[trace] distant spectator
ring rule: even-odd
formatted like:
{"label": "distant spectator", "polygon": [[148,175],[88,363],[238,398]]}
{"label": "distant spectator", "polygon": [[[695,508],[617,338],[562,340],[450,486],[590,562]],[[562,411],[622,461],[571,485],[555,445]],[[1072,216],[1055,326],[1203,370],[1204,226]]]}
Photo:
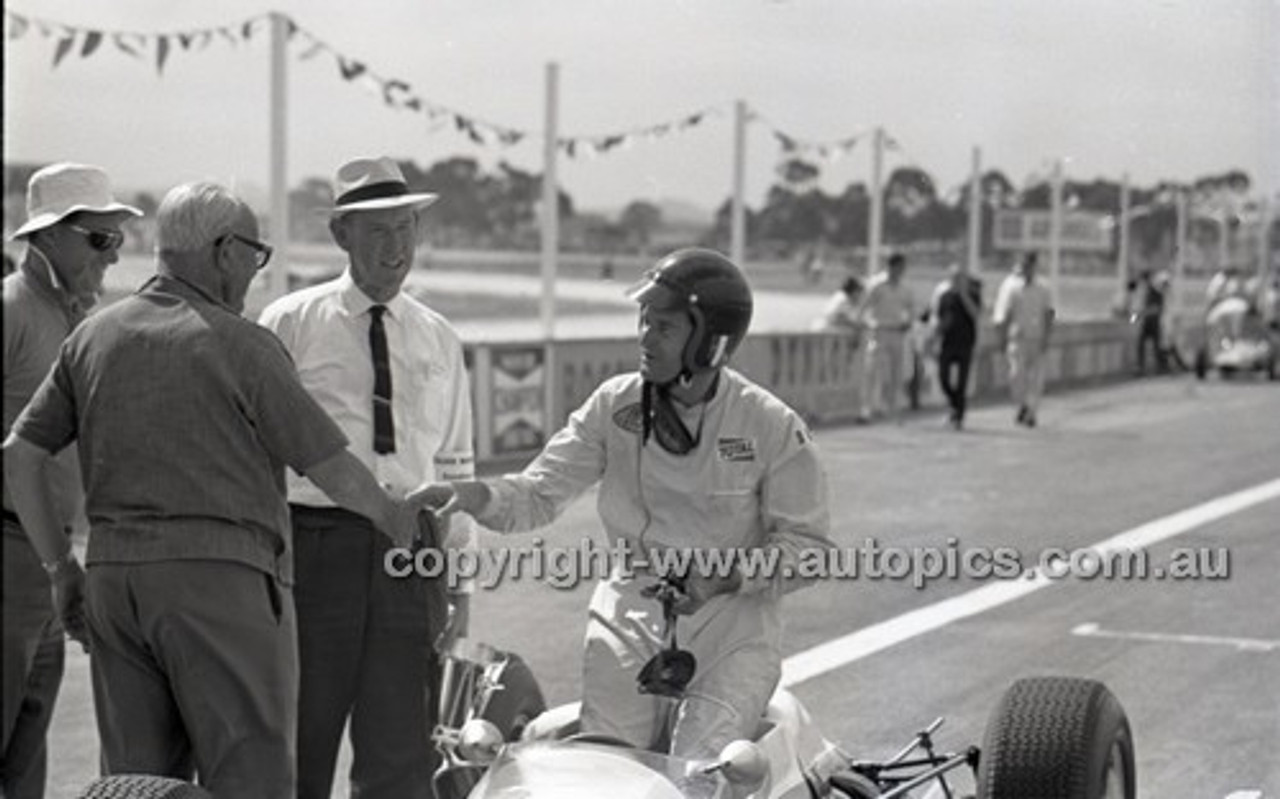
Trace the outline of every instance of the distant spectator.
{"label": "distant spectator", "polygon": [[1036,279],[1037,259],[1035,252],[1028,252],[1000,286],[995,304],[993,318],[1002,348],[1008,356],[1010,388],[1017,407],[1016,422],[1031,427],[1036,426],[1038,408],[1044,385],[1044,362],[1050,339],[1055,313],[1048,288]]}
{"label": "distant spectator", "polygon": [[863,295],[863,283],[856,276],[850,275],[844,279],[839,289],[830,296],[821,315],[813,323],[811,327],[815,331],[848,333],[856,336],[862,330],[858,314],[858,307]]}
{"label": "distant spectator", "polygon": [[907,336],[916,315],[912,293],[901,281],[906,269],[906,257],[899,252],[889,256],[887,269],[872,278],[859,313],[866,330],[865,366],[861,406],[857,422],[866,424],[888,395],[888,414],[896,421],[900,420],[899,409],[904,386],[903,374],[907,349]]}
{"label": "distant spectator", "polygon": [[1224,300],[1244,296],[1245,291],[1244,283],[1240,275],[1238,267],[1231,265],[1226,265],[1212,277],[1206,289],[1206,313],[1213,310],[1216,305]]}
{"label": "distant spectator", "polygon": [[6,251],[4,255],[3,275],[6,276],[16,271],[17,267],[16,262],[12,256]]}
{"label": "distant spectator", "polygon": [[958,263],[950,266],[950,275],[935,288],[930,307],[930,313],[935,340],[938,346],[938,375],[940,386],[947,398],[951,409],[949,422],[957,430],[962,428],[966,409],[969,373],[976,340],[982,302],[982,285],[980,279],[973,276]]}
{"label": "distant spectator", "polygon": [[1137,303],[1139,280],[1131,278],[1126,281],[1124,289],[1116,297],[1111,308],[1112,316],[1116,319],[1128,322],[1136,321],[1134,317]]}
{"label": "distant spectator", "polygon": [[1165,349],[1162,338],[1164,317],[1166,302],[1166,292],[1169,282],[1167,273],[1162,272],[1157,275],[1149,270],[1143,272],[1137,299],[1138,303],[1136,313],[1139,326],[1139,333],[1137,341],[1137,374],[1144,374],[1146,370],[1146,355],[1149,344],[1154,356],[1157,373],[1166,373],[1168,366]]}

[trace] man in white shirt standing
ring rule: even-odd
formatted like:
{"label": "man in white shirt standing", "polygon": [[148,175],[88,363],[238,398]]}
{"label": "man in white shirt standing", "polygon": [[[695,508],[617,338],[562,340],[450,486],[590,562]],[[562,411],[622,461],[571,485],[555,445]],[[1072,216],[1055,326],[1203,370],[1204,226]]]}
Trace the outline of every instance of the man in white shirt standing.
{"label": "man in white shirt standing", "polygon": [[1030,251],[999,287],[993,314],[993,319],[1001,345],[1008,358],[1011,394],[1018,407],[1016,422],[1032,428],[1037,425],[1037,413],[1044,386],[1044,364],[1055,314],[1049,289],[1036,279],[1037,255]]}
{"label": "man in white shirt standing", "polygon": [[896,421],[900,421],[900,406],[904,383],[904,370],[909,332],[915,315],[913,295],[901,280],[906,268],[906,257],[899,252],[889,256],[887,269],[871,277],[861,309],[861,319],[866,332],[865,365],[863,376],[861,406],[857,421],[865,425],[884,401],[887,383],[888,414]]}
{"label": "man in white shirt standing", "polygon": [[[278,335],[295,360],[302,382],[345,432],[354,451],[390,493],[404,495],[425,481],[469,479],[474,475],[470,394],[460,338],[444,318],[402,290],[413,264],[422,212],[438,195],[411,192],[397,163],[386,157],[355,159],[338,169],[329,229],[350,262],[340,278],[281,297],[264,311],[260,322]],[[435,642],[447,628],[449,637],[465,633],[468,602],[464,592],[447,596],[439,581],[419,578],[395,579],[383,569],[388,544],[364,518],[335,507],[310,481],[290,473],[289,497],[293,526],[301,678],[298,721],[298,798],[329,799],[342,731],[349,718],[353,753],[350,793],[366,799],[430,798],[434,749],[429,738],[438,705]],[[473,534],[470,526],[452,532],[455,538]]]}

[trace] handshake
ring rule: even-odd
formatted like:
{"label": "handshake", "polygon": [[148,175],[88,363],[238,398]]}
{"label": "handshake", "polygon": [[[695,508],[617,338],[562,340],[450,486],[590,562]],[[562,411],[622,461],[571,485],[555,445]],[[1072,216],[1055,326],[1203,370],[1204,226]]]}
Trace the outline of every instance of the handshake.
{"label": "handshake", "polygon": [[402,499],[392,500],[392,508],[383,527],[397,546],[409,547],[415,550],[426,548],[447,548],[453,545],[449,540],[449,518],[459,511],[473,516],[489,503],[491,491],[483,482],[470,480],[426,484],[414,490]]}

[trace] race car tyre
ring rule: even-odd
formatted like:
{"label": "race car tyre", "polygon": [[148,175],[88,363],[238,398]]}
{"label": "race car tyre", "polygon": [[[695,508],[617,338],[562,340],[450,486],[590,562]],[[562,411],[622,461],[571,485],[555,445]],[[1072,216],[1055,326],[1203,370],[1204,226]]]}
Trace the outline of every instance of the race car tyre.
{"label": "race car tyre", "polygon": [[546,710],[546,703],[537,681],[527,664],[515,653],[505,653],[509,659],[501,674],[502,689],[493,694],[483,715],[485,719],[496,725],[508,742],[519,740],[525,728],[531,720]]}
{"label": "race car tyre", "polygon": [[93,781],[78,795],[76,799],[212,799],[212,795],[206,790],[188,782],[163,777],[135,774],[102,777]]}
{"label": "race car tyre", "polygon": [[1048,677],[1017,680],[1006,692],[989,721],[981,754],[978,793],[980,799],[1134,799],[1136,780],[1132,735],[1125,712],[1113,694],[1100,682],[1076,678]]}

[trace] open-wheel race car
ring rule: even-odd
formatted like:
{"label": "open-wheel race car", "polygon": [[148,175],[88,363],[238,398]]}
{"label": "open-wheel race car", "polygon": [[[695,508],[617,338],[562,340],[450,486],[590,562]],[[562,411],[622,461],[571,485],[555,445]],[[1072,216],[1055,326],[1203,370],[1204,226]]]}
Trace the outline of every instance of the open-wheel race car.
{"label": "open-wheel race car", "polygon": [[[1099,681],[1065,677],[1037,677],[1018,680],[1007,690],[992,713],[982,745],[953,752],[938,751],[933,738],[943,722],[939,718],[915,734],[900,750],[883,760],[857,759],[823,736],[799,700],[784,688],[776,691],[752,739],[733,742],[713,761],[693,761],[635,748],[625,742],[580,732],[576,703],[547,710],[533,673],[518,656],[462,641],[444,659],[440,723],[432,736],[443,760],[433,779],[437,799],[858,799],[931,796],[964,797],[952,782],[958,771],[968,771],[978,799],[1133,799],[1136,780],[1133,739],[1125,713],[1114,695]],[[121,775],[98,779],[79,796],[85,799],[210,799],[208,791],[185,782],[141,775]]]}
{"label": "open-wheel race car", "polygon": [[1134,745],[1126,714],[1115,696],[1099,681],[1066,677],[1035,677],[1018,680],[1005,693],[991,714],[983,743],[955,752],[939,751],[933,737],[944,722],[939,718],[918,732],[900,750],[882,760],[858,759],[824,737],[798,699],[784,688],[776,691],[753,738],[729,744],[715,761],[692,761],[635,748],[625,742],[580,732],[576,703],[542,711],[542,696],[529,669],[519,658],[480,645],[446,656],[445,712],[434,737],[445,759],[435,778],[439,799],[776,799],[920,797],[932,789],[957,799],[961,795],[949,780],[959,770],[969,771],[979,799],[1132,799],[1135,795]]}

